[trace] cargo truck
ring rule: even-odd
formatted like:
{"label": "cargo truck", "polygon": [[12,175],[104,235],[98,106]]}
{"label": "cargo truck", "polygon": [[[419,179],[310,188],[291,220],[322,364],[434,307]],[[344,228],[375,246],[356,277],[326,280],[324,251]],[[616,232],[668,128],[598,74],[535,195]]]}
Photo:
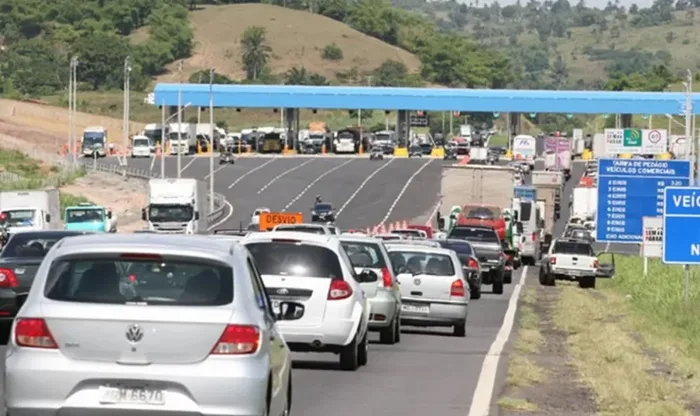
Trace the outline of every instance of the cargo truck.
{"label": "cargo truck", "polygon": [[566,137],[549,137],[545,139],[545,149],[546,153],[545,160],[545,168],[548,170],[557,170],[563,172],[565,181],[568,181],[571,176],[571,142]]}
{"label": "cargo truck", "polygon": [[[448,222],[458,225],[488,225],[495,228],[501,240],[506,240],[506,225],[504,210],[511,207],[512,203],[515,170],[509,167],[485,165],[449,165],[442,168],[441,190],[443,206],[447,207],[462,206],[461,212],[453,219],[454,213],[445,213],[448,219],[456,220]],[[442,214],[438,219],[439,227],[449,233],[444,226],[447,222]]]}
{"label": "cargo truck", "polygon": [[541,247],[541,251],[544,253],[548,252],[549,247],[553,238],[555,224],[560,217],[560,204],[563,181],[562,173],[558,172],[533,172],[532,181],[537,190],[537,203],[543,222],[540,241]]}
{"label": "cargo truck", "polygon": [[148,230],[156,233],[169,234],[206,234],[208,226],[209,205],[205,183],[189,178],[181,178],[179,179],[151,179],[148,184],[148,197],[149,205],[142,211],[142,219],[148,223]]}
{"label": "cargo truck", "polygon": [[56,230],[61,228],[60,219],[60,197],[58,189],[49,189],[41,191],[6,191],[0,192],[0,215],[3,219],[3,224],[7,231],[8,235],[23,231]]}
{"label": "cargo truck", "polygon": [[591,187],[576,187],[573,191],[570,216],[570,222],[580,222],[591,221],[595,219],[597,207],[597,188]]}

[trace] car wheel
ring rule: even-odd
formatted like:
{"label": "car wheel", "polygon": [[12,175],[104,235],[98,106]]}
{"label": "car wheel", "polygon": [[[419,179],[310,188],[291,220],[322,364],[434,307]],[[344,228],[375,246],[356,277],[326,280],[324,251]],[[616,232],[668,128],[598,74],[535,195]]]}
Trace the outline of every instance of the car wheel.
{"label": "car wheel", "polygon": [[466,335],[466,321],[462,321],[453,326],[453,335],[456,337],[465,337]]}
{"label": "car wheel", "polygon": [[479,285],[471,288],[470,293],[470,299],[480,299],[481,297],[481,285]]}
{"label": "car wheel", "polygon": [[492,290],[494,294],[503,294],[503,282],[496,282],[494,281],[492,286]]}
{"label": "car wheel", "polygon": [[351,343],[343,347],[342,348],[340,354],[340,361],[339,359],[341,369],[345,371],[355,371],[358,367],[358,342],[357,338],[360,334],[358,333]]}
{"label": "car wheel", "polygon": [[400,319],[400,315],[397,314],[395,325],[396,328],[395,333],[395,340],[394,338],[395,343],[400,343],[401,337],[401,330]]}
{"label": "car wheel", "polygon": [[594,289],[596,286],[596,278],[594,277],[584,277],[579,280],[579,287],[583,289]]}
{"label": "car wheel", "polygon": [[366,331],[362,341],[358,347],[358,365],[361,366],[367,365],[368,361],[368,351],[369,347],[368,336],[369,331]]}
{"label": "car wheel", "polygon": [[504,283],[507,284],[511,284],[512,282],[512,273],[513,272],[504,274]]}
{"label": "car wheel", "polygon": [[[389,326],[380,330],[380,343],[382,344],[391,345],[395,343],[397,326],[395,322],[392,322]],[[395,321],[398,319],[395,317]]]}

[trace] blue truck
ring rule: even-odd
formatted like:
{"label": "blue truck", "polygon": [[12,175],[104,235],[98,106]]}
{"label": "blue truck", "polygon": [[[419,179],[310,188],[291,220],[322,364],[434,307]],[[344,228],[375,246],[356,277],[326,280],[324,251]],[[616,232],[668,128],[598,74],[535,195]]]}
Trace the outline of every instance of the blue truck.
{"label": "blue truck", "polygon": [[113,219],[111,211],[107,208],[89,203],[82,203],[76,206],[70,206],[65,209],[64,222],[64,226],[66,230],[93,232],[116,232],[116,219]]}

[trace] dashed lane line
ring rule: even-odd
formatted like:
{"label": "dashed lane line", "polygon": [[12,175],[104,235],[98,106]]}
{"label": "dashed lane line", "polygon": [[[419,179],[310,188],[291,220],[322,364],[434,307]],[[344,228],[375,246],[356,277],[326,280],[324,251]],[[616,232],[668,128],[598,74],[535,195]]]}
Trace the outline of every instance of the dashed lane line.
{"label": "dashed lane line", "polygon": [[377,169],[364,180],[349,198],[339,209],[336,214],[336,219],[345,209],[373,177],[390,164],[397,159],[390,159],[389,161]]}
{"label": "dashed lane line", "polygon": [[431,163],[434,159],[430,159],[424,164],[409,178],[404,186],[398,195],[393,202],[388,211],[384,217],[378,225],[380,226],[386,222],[392,213],[402,196],[404,195],[411,183],[417,175]]}
{"label": "dashed lane line", "polygon": [[313,181],[306,186],[298,196],[293,199],[286,205],[282,211],[284,212],[303,196],[307,191],[322,179],[322,178],[348,164],[357,159],[349,159],[349,160],[325,172],[319,176]]}
{"label": "dashed lane line", "polygon": [[249,171],[242,175],[234,182],[228,187],[228,190],[232,188],[245,178],[255,172],[274,162],[279,157],[275,157],[257,167]]}
{"label": "dashed lane line", "polygon": [[287,174],[300,168],[314,161],[314,159],[309,159],[309,160],[299,165],[293,167],[283,172],[275,177],[261,188],[259,189],[257,193],[258,195],[262,193],[279,179],[286,175]]}

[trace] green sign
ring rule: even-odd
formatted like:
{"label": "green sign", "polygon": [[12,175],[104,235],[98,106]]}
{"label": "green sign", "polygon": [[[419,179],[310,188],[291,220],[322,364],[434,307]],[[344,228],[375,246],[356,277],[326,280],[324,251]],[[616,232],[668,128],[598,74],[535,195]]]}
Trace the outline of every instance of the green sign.
{"label": "green sign", "polygon": [[642,147],[642,129],[623,129],[623,147]]}
{"label": "green sign", "polygon": [[499,118],[500,114],[501,113],[495,112],[493,114],[494,119],[495,118]]}
{"label": "green sign", "polygon": [[535,118],[537,115],[537,113],[531,113],[529,114],[530,118]]}
{"label": "green sign", "polygon": [[569,119],[572,119],[573,118],[573,114],[568,114],[565,116]]}

